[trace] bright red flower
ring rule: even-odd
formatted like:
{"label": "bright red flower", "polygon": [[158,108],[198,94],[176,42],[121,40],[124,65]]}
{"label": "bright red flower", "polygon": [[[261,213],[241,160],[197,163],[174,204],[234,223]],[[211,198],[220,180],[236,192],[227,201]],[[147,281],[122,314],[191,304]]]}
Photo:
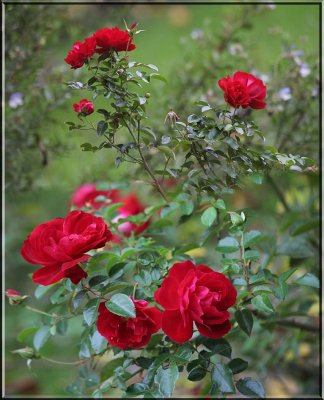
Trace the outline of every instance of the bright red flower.
{"label": "bright red flower", "polygon": [[224,98],[227,103],[231,106],[235,108],[241,106],[244,108],[250,107],[256,109],[262,109],[266,107],[266,103],[264,100],[266,96],[266,87],[262,81],[251,74],[244,72],[237,71],[232,77],[223,78],[218,81],[218,84],[224,92]]}
{"label": "bright red flower", "polygon": [[74,110],[78,113],[82,113],[84,115],[89,115],[93,113],[94,111],[94,105],[92,101],[91,100],[83,99],[78,103],[74,103],[73,106]]}
{"label": "bright red flower", "polygon": [[101,303],[99,307],[99,314],[97,322],[97,328],[99,333],[106,338],[110,345],[122,348],[139,348],[145,346],[150,340],[151,336],[161,328],[161,320],[162,312],[154,307],[147,308],[148,302],[144,300],[135,300],[131,297],[136,309],[136,318],[125,318],[112,313],[106,308],[105,303]]}
{"label": "bright red flower", "polygon": [[39,264],[45,266],[35,271],[32,278],[34,282],[44,285],[50,285],[64,278],[68,278],[75,284],[88,275],[78,264],[87,260],[91,257],[85,253],[93,249],[103,247],[107,241],[111,240],[112,236],[103,219],[82,211],[72,211],[64,218],[57,218],[38,225],[26,239],[21,249],[21,254],[25,260],[32,264]]}
{"label": "bright red flower", "polygon": [[[145,207],[141,204],[139,200],[135,194],[131,194],[126,197],[118,200],[121,203],[125,204],[116,211],[120,214],[111,222],[116,222],[120,219],[139,214],[144,212]],[[133,231],[135,235],[140,233],[147,229],[150,224],[150,220],[149,220],[137,225],[129,221],[119,224],[118,229],[124,236],[129,237]]]}
{"label": "bright red flower", "polygon": [[163,306],[165,310],[162,317],[162,330],[173,340],[177,342],[185,342],[189,340],[193,333],[193,322],[195,322],[197,328],[201,335],[211,338],[220,338],[230,331],[231,327],[229,320],[230,315],[227,309],[235,304],[237,292],[230,281],[222,274],[214,271],[210,268],[204,265],[195,266],[191,261],[184,261],[173,265],[161,286],[155,293],[154,297],[157,303]]}
{"label": "bright red flower", "polygon": [[106,204],[104,201],[94,201],[99,196],[103,196],[108,199],[110,199],[112,203],[117,203],[120,196],[118,189],[104,190],[97,190],[95,184],[89,183],[82,185],[73,193],[71,201],[72,205],[73,205],[79,208],[89,205],[95,209],[99,209]]}
{"label": "bright red flower", "polygon": [[71,69],[77,69],[83,66],[85,62],[88,58],[92,57],[95,52],[96,42],[95,38],[92,36],[85,39],[83,43],[81,42],[75,42],[72,48],[69,52],[67,56],[64,60],[67,64],[71,65]]}
{"label": "bright red flower", "polygon": [[100,54],[104,53],[110,50],[114,50],[118,52],[121,51],[133,51],[136,47],[132,42],[134,38],[130,36],[128,30],[122,31],[117,27],[111,28],[107,27],[99,30],[93,35],[95,37],[97,46],[96,52]]}

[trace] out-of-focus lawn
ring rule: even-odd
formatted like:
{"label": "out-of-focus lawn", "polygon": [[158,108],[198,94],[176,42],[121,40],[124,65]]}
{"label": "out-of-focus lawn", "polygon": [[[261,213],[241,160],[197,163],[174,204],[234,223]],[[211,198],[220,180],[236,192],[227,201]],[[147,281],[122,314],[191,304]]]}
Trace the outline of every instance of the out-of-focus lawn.
{"label": "out-of-focus lawn", "polygon": [[[40,171],[36,190],[21,194],[6,194],[6,288],[11,287],[33,297],[35,286],[26,275],[36,269],[22,260],[18,251],[26,236],[35,225],[52,218],[63,215],[67,212],[70,194],[81,182],[130,180],[135,177],[127,165],[122,165],[117,171],[114,165],[114,156],[109,152],[81,152],[79,144],[93,140],[84,133],[68,132],[65,121],[76,121],[71,104],[80,98],[80,93],[72,93],[72,97],[58,110],[51,113],[47,118],[59,121],[50,128],[68,143],[70,150],[64,154],[50,160],[49,165]],[[190,35],[193,29],[200,29],[207,18],[211,21],[210,26],[215,35],[221,31],[224,18],[235,11],[236,5],[164,5],[128,6],[129,26],[134,20],[140,22],[139,27],[145,30],[136,40],[137,49],[130,54],[130,59],[154,64],[158,66],[162,75],[166,77],[172,72],[175,64],[181,66],[182,54],[182,45],[181,38]],[[281,50],[283,31],[286,42],[300,48],[306,53],[316,53],[318,48],[318,10],[316,6],[296,5],[277,5],[275,9],[263,14],[256,19],[252,30],[242,33],[242,41],[248,41],[253,48],[252,55],[254,64],[258,66],[258,70],[267,73],[273,68]],[[32,393],[45,395],[64,394],[64,387],[76,377],[75,367],[50,364],[43,361],[34,361],[28,371],[25,360],[11,354],[12,350],[23,346],[14,339],[20,330],[33,324],[34,316],[31,312],[18,307],[13,308],[6,307],[5,327],[6,333],[6,380],[8,385],[7,394],[25,394]],[[111,5],[65,5],[67,12],[75,26],[71,28],[71,36],[75,31],[75,36],[62,40],[62,44],[48,53],[50,62],[64,65],[63,60],[75,40],[82,39],[101,27],[108,25],[122,25],[123,13],[115,20],[109,19]],[[71,321],[67,336],[48,340],[43,353],[51,357],[68,361],[77,359],[76,339],[78,335],[80,321],[76,319]],[[171,85],[156,82],[152,95],[165,96],[172,91]],[[78,79],[79,71],[72,71],[66,68],[66,81]],[[160,110],[162,121],[167,110]],[[215,69],[215,86],[219,77]],[[94,13],[98,18],[87,18]],[[32,299],[30,305],[37,304]],[[39,302],[38,307],[42,308],[43,304]],[[177,74],[182,74],[179,67]]]}

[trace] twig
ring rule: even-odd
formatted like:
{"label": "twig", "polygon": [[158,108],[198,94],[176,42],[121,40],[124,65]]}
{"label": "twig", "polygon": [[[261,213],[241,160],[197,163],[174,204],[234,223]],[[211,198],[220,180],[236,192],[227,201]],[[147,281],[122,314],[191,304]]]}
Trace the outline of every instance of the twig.
{"label": "twig", "polygon": [[[298,321],[291,319],[270,319],[265,323],[274,323],[277,325],[295,328],[311,332],[319,332],[319,327],[315,325]],[[259,318],[263,320],[267,320],[268,318],[266,315],[261,313],[256,310],[253,310],[252,313]]]}
{"label": "twig", "polygon": [[287,212],[290,212],[291,210],[284,197],[284,196],[279,188],[271,176],[268,173],[267,178],[267,179],[269,183],[272,187],[280,200],[282,204]]}

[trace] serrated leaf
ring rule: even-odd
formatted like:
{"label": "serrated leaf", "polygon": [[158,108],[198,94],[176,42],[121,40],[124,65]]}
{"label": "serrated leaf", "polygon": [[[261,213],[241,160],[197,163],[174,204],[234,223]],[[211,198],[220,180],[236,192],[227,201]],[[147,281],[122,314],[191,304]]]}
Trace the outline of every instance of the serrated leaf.
{"label": "serrated leaf", "polygon": [[188,380],[193,381],[198,381],[202,380],[205,376],[207,371],[206,369],[198,366],[199,367],[195,367],[197,368],[192,369],[188,375]]}
{"label": "serrated leaf", "polygon": [[179,376],[178,368],[176,364],[172,362],[169,368],[165,369],[161,366],[158,368],[156,374],[154,378],[154,382],[159,385],[159,389],[163,396],[167,397],[165,398],[170,398],[172,394],[175,387],[175,384]]}
{"label": "serrated leaf", "polygon": [[108,123],[105,121],[99,121],[97,125],[97,132],[98,136],[99,136],[103,135],[106,131],[108,127]]}
{"label": "serrated leaf", "polygon": [[257,310],[268,313],[273,313],[274,311],[273,307],[268,296],[269,295],[263,294],[262,295],[258,295],[251,300],[251,302]]}
{"label": "serrated leaf", "polygon": [[43,326],[37,331],[33,339],[33,344],[37,352],[38,351],[39,351],[49,338],[51,334],[50,333],[50,327],[48,326]]}
{"label": "serrated leaf", "polygon": [[216,387],[219,392],[224,393],[234,393],[235,391],[234,383],[233,382],[232,373],[231,369],[227,366],[220,363],[216,363],[211,372],[211,376],[212,384]]}
{"label": "serrated leaf", "polygon": [[244,247],[246,248],[256,243],[262,239],[261,233],[260,232],[256,230],[251,230],[253,231],[246,232],[244,235]]}
{"label": "serrated leaf", "polygon": [[17,336],[17,340],[20,342],[24,342],[25,340],[26,339],[34,333],[40,328],[35,326],[33,327],[29,327],[22,330]]}
{"label": "serrated leaf", "polygon": [[235,312],[235,318],[238,323],[238,324],[243,331],[249,336],[250,336],[253,326],[253,316],[250,310],[246,309],[242,309],[244,310],[239,310]]}
{"label": "serrated leaf", "polygon": [[240,358],[236,358],[232,360],[227,364],[228,366],[231,370],[233,374],[237,374],[245,370],[248,366],[248,362]]}
{"label": "serrated leaf", "polygon": [[132,300],[127,295],[119,293],[112,296],[110,300],[107,302],[105,304],[108,310],[117,315],[122,316],[128,318],[135,318],[136,316],[135,306]]}
{"label": "serrated leaf", "polygon": [[255,398],[264,398],[265,396],[265,392],[262,384],[257,380],[256,380],[249,377],[241,379],[236,383],[236,387],[238,391],[244,395]]}
{"label": "serrated leaf", "polygon": [[226,206],[225,203],[222,199],[218,199],[215,204],[215,207],[222,210],[226,210]]}
{"label": "serrated leaf", "polygon": [[214,207],[210,207],[206,209],[201,216],[201,220],[202,224],[208,227],[209,227],[213,224],[217,217],[217,212],[215,208]]}
{"label": "serrated leaf", "polygon": [[99,299],[91,299],[87,304],[83,312],[83,315],[84,319],[88,326],[91,326],[96,321],[98,309],[100,301]]}
{"label": "serrated leaf", "polygon": [[125,358],[121,357],[123,358],[116,358],[110,361],[102,368],[101,373],[101,379],[102,381],[106,380],[112,376],[116,368],[123,365]]}
{"label": "serrated leaf", "polygon": [[96,354],[98,354],[102,352],[107,346],[107,340],[97,331],[95,331],[91,338],[90,337],[91,345]]}
{"label": "serrated leaf", "polygon": [[238,251],[239,247],[239,244],[235,238],[231,237],[226,237],[222,239],[221,239],[218,244],[215,250],[221,253],[232,253]]}
{"label": "serrated leaf", "polygon": [[211,350],[213,354],[219,354],[225,357],[230,358],[231,358],[231,354],[232,350],[231,345],[224,339],[203,339],[202,344],[204,344],[207,348]]}
{"label": "serrated leaf", "polygon": [[294,282],[294,283],[299,285],[310,286],[316,288],[320,288],[320,283],[318,277],[310,273],[307,273],[301,277]]}

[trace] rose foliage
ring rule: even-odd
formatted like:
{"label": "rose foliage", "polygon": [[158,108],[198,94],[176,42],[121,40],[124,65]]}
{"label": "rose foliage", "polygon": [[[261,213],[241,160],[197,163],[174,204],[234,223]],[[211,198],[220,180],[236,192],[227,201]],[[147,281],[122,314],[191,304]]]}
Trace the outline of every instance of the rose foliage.
{"label": "rose foliage", "polygon": [[[201,381],[202,393],[223,397],[239,392],[250,397],[265,397],[262,383],[247,376],[234,377],[248,368],[248,362],[240,358],[232,359],[232,346],[238,338],[253,335],[253,321],[276,313],[275,306],[286,298],[288,292],[287,275],[278,276],[269,269],[261,267],[258,244],[265,238],[261,232],[249,229],[249,218],[245,210],[229,210],[223,198],[248,178],[258,182],[271,169],[305,168],[313,161],[297,155],[285,155],[264,143],[264,136],[252,119],[240,117],[236,112],[240,108],[265,109],[266,85],[251,73],[238,71],[226,77],[215,76],[214,87],[218,85],[224,93],[225,102],[236,109],[231,111],[197,99],[199,111],[184,118],[172,110],[160,117],[166,121],[160,132],[151,126],[145,108],[151,94],[138,94],[136,88],[151,84],[154,80],[165,81],[155,65],[129,60],[129,52],[135,50],[136,23],[130,29],[103,28],[84,40],[75,42],[65,60],[74,69],[86,67],[90,76],[87,82],[69,82],[71,87],[93,93],[92,100],[83,99],[73,105],[79,122],[68,122],[69,130],[89,129],[89,142],[82,144],[82,151],[109,151],[109,157],[115,156],[116,169],[121,163],[129,162],[133,171],[152,185],[152,198],[144,204],[140,189],[127,190],[118,183],[84,183],[72,193],[70,204],[72,209],[66,216],[43,222],[34,228],[23,244],[21,254],[26,261],[39,267],[32,275],[32,280],[37,284],[36,297],[40,298],[51,292],[50,301],[55,309],[34,335],[33,348],[21,349],[17,353],[30,360],[42,357],[42,346],[54,334],[65,334],[69,318],[83,316],[80,339],[77,345],[81,365],[78,379],[66,389],[69,394],[101,396],[120,393],[124,396],[170,397],[180,375],[194,382]],[[168,236],[167,228],[197,218],[201,223],[201,235],[197,243],[176,246]],[[190,251],[208,247],[210,253],[201,265]],[[21,294],[9,289],[6,294],[13,302],[20,299]],[[99,96],[105,99],[106,107],[101,109],[95,105]],[[269,285],[276,288],[275,301]]]}

